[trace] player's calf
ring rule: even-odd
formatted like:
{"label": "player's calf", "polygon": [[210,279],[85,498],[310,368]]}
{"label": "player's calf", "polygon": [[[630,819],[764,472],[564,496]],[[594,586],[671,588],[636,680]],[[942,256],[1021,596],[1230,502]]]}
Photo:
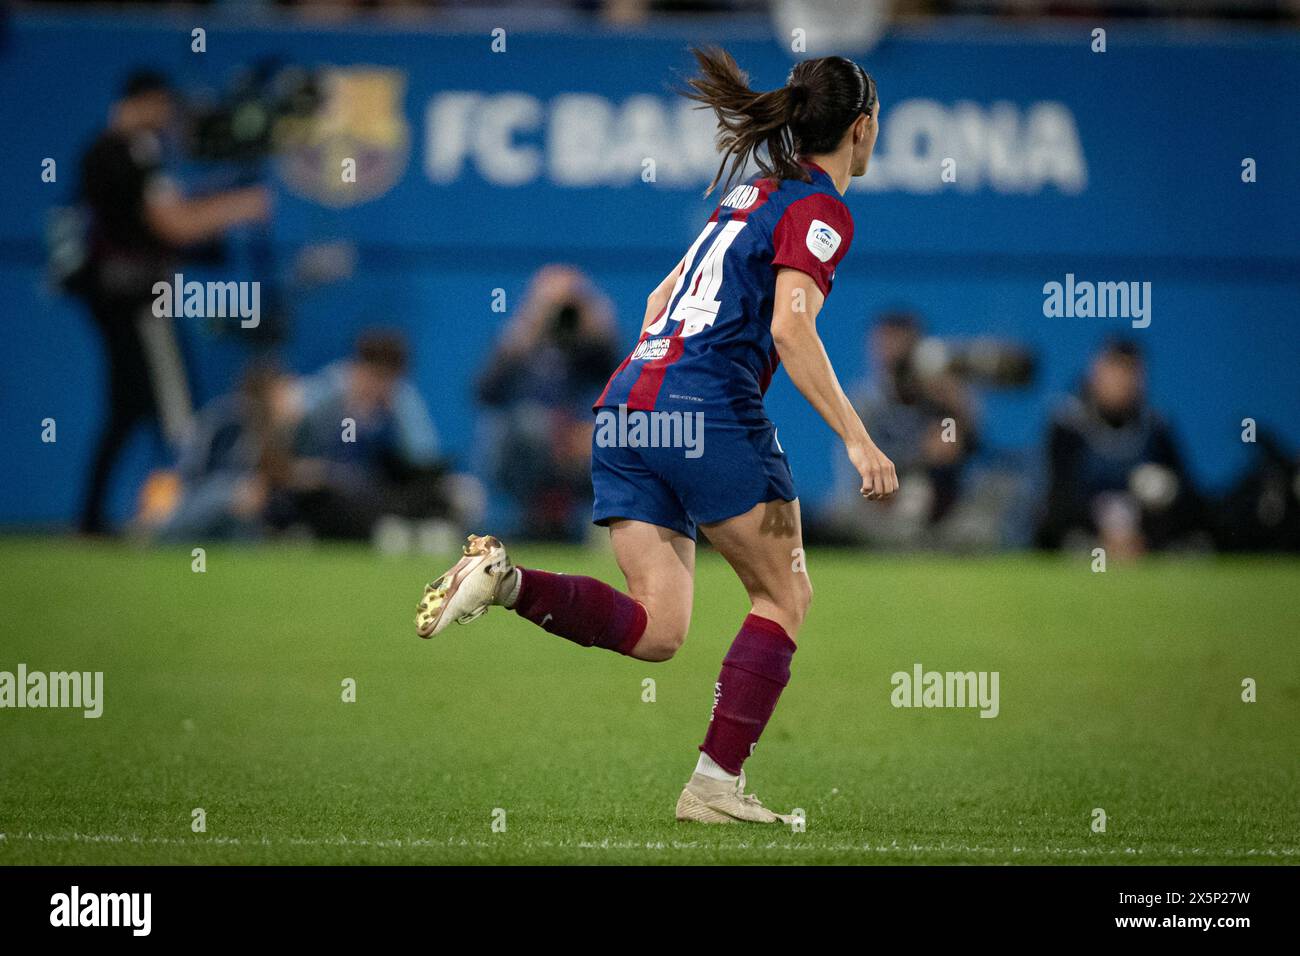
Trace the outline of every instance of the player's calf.
{"label": "player's calf", "polygon": [[585,576],[559,574],[531,569],[520,569],[518,591],[506,605],[545,630],[585,647],[599,647],[630,656],[639,645],[647,629],[648,618],[646,610],[639,602],[602,581]]}
{"label": "player's calf", "polygon": [[[418,634],[426,638],[438,633],[453,621],[464,624],[478,618],[493,604],[512,609],[544,630],[586,647],[596,646],[629,655],[636,651],[647,630],[648,615],[641,603],[599,580],[584,576],[559,574],[514,566],[500,541],[494,537],[470,535],[461,560],[426,588],[415,617]],[[656,627],[647,660],[668,659],[680,644],[684,632]]]}

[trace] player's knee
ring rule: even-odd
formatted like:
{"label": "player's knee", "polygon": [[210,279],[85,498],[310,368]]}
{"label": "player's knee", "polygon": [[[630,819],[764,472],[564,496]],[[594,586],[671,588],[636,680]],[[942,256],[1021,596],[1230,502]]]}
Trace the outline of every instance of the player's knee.
{"label": "player's knee", "polygon": [[684,624],[656,624],[651,621],[642,637],[637,643],[635,653],[638,658],[650,662],[664,662],[670,660],[685,642],[686,628]]}
{"label": "player's knee", "polygon": [[812,601],[813,591],[810,579],[806,573],[802,573],[795,576],[795,583],[784,602],[786,611],[798,626],[802,625]]}
{"label": "player's knee", "polygon": [[633,592],[633,596],[643,605],[647,613],[646,629],[636,645],[634,657],[650,662],[663,662],[671,659],[684,643],[689,625],[690,609],[688,604],[684,604],[678,595],[648,590],[641,593]]}
{"label": "player's knee", "polygon": [[646,661],[670,661],[686,641],[686,628],[690,628],[690,616],[689,609],[684,615],[680,606],[673,604],[664,607],[662,602],[654,602],[647,607],[646,631],[637,642],[637,656]]}

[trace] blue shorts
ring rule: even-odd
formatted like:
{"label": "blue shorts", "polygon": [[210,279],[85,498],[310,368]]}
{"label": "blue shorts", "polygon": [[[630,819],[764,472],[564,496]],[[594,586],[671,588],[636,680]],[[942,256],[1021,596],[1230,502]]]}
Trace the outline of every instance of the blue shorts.
{"label": "blue shorts", "polygon": [[692,435],[688,447],[649,447],[628,435],[611,441],[610,429],[601,429],[599,414],[617,414],[616,409],[598,409],[598,423],[593,439],[591,471],[594,494],[593,522],[601,526],[619,518],[643,521],[696,538],[696,525],[715,523],[744,513],[763,502],[775,500],[793,501],[797,496],[787,459],[777,440],[775,427],[769,420],[756,423],[715,422],[703,424],[702,441]]}

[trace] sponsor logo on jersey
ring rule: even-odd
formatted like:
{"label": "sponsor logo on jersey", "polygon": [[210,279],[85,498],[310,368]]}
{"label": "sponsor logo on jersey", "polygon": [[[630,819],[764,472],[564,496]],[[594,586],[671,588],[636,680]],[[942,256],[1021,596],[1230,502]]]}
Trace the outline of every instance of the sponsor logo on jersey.
{"label": "sponsor logo on jersey", "polygon": [[826,223],[820,220],[814,219],[811,224],[806,239],[807,247],[819,261],[825,262],[829,261],[841,244],[841,237],[838,232]]}
{"label": "sponsor logo on jersey", "polygon": [[647,339],[638,343],[632,355],[632,360],[654,360],[662,358],[666,355],[671,341],[669,338]]}

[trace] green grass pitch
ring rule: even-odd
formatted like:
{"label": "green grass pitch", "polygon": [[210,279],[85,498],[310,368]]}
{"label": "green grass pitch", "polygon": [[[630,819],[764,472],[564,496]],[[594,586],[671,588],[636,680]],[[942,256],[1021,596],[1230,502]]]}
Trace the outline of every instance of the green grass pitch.
{"label": "green grass pitch", "polygon": [[[96,720],[68,710],[0,709],[0,864],[281,863],[467,864],[1300,863],[1300,654],[1300,564],[1293,560],[1156,560],[1093,574],[1086,558],[903,558],[813,550],[808,563],[817,592],[788,689],[748,769],[751,790],[779,809],[804,808],[806,830],[675,824],[673,804],[695,761],[720,660],[747,607],[739,585],[716,553],[701,553],[691,636],[676,660],[655,666],[568,644],[501,610],[427,643],[415,637],[411,618],[422,586],[444,564],[347,548],[209,549],[206,573],[193,573],[189,549],[142,551],[126,546],[0,539],[0,669],[104,671],[104,714]],[[919,662],[927,669],[1000,672],[1000,716],[982,720],[974,710],[893,708],[890,676]],[[514,556],[522,563],[621,581],[609,555],[524,546]],[[1241,701],[1243,678],[1257,681],[1258,702]],[[343,679],[356,680],[356,702],[342,701]],[[1092,832],[1095,807],[1106,812],[1105,833]],[[194,809],[204,810],[207,832],[192,832]],[[645,678],[654,678],[654,702],[643,701]],[[505,832],[492,829],[496,810],[504,810]]]}

